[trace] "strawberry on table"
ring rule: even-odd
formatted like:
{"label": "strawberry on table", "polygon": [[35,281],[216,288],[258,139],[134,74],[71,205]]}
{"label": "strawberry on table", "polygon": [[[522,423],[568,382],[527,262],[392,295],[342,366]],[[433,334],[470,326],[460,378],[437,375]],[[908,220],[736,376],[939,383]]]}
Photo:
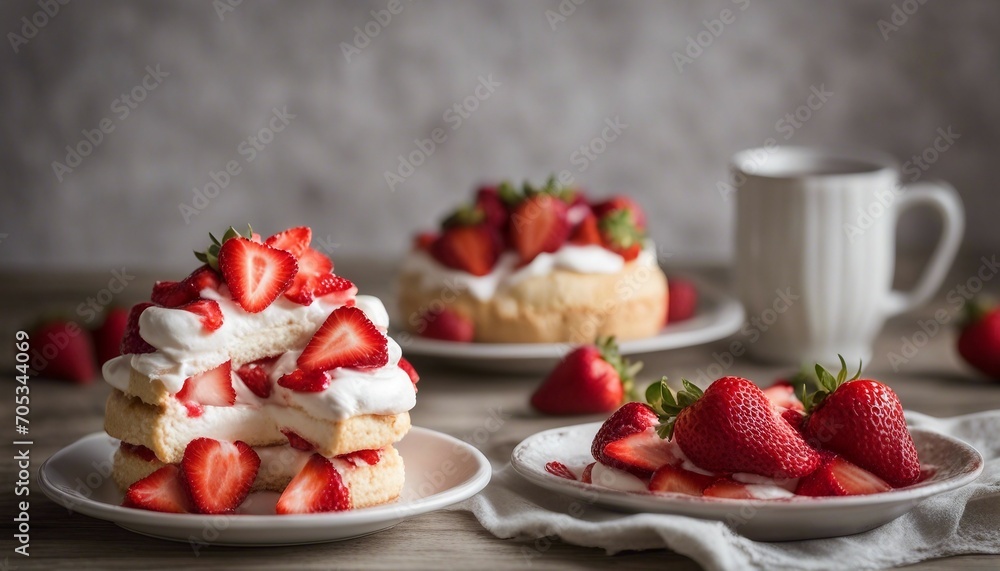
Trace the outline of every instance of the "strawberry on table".
{"label": "strawberry on table", "polygon": [[564,357],[531,396],[531,404],[536,410],[548,414],[586,414],[615,411],[631,394],[634,384],[634,375],[643,367],[641,362],[633,364],[621,356],[613,336],[599,340],[597,344],[582,345]]}
{"label": "strawberry on table", "polygon": [[818,364],[816,370],[821,389],[806,398],[805,406],[808,414],[803,425],[804,434],[813,445],[836,453],[852,463],[872,473],[894,487],[906,486],[916,482],[920,475],[920,465],[915,446],[907,428],[902,407],[897,396],[891,388],[875,380],[859,379],[861,370],[852,378],[847,379],[847,366],[841,356],[842,369],[836,378]]}
{"label": "strawberry on table", "polygon": [[295,476],[282,493],[276,504],[276,513],[281,514],[299,514],[348,510],[352,506],[348,488],[344,485],[340,474],[329,460],[318,454],[313,454],[299,473]]}
{"label": "strawberry on table", "polygon": [[962,325],[957,347],[959,354],[973,367],[994,380],[1000,380],[1000,308],[983,300],[977,300],[966,304],[966,317]]}
{"label": "strawberry on table", "polygon": [[475,336],[474,324],[472,320],[450,309],[445,308],[439,311],[427,311],[421,314],[421,320],[424,326],[422,330],[417,331],[421,336],[433,339],[458,342],[472,342]]}
{"label": "strawberry on table", "polygon": [[94,357],[94,348],[90,333],[75,322],[62,319],[55,319],[43,323],[35,328],[30,334],[32,345],[38,352],[31,361],[31,365],[41,377],[72,381],[79,384],[90,383],[97,375],[97,367]]}
{"label": "strawberry on table", "polygon": [[668,278],[668,296],[667,313],[665,323],[672,323],[679,322],[692,318],[696,312],[698,300],[698,294],[697,289],[694,283],[688,280],[674,276]]}
{"label": "strawberry on table", "polygon": [[126,492],[123,506],[162,512],[175,513],[193,513],[197,510],[181,480],[179,467],[172,465],[167,465],[131,485]]}
{"label": "strawberry on table", "polygon": [[194,504],[200,513],[214,514],[231,513],[245,500],[260,468],[260,458],[250,446],[240,441],[232,442],[215,440],[208,438],[197,438],[189,443],[185,449],[180,465],[182,478]]}
{"label": "strawberry on table", "polygon": [[479,206],[460,208],[443,221],[441,234],[430,246],[430,253],[436,260],[447,267],[467,272],[477,276],[482,276],[490,273],[498,260],[503,247],[500,231],[486,222],[484,211]]}
{"label": "strawberry on table", "polygon": [[384,366],[388,361],[388,347],[386,338],[367,317],[363,311],[355,307],[343,306],[333,311],[327,318],[307,344],[297,361],[298,366],[305,371],[325,371],[339,367],[368,368],[376,368]]}
{"label": "strawberry on table", "polygon": [[107,311],[101,324],[93,333],[97,357],[97,365],[102,365],[109,360],[120,355],[121,343],[128,326],[128,310],[115,306]]}

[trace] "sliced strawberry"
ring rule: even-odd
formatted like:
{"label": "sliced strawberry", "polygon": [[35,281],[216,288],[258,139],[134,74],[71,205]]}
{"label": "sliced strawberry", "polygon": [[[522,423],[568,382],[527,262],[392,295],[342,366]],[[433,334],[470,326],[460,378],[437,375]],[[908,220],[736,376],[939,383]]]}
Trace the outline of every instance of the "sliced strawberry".
{"label": "sliced strawberry", "polygon": [[413,249],[419,251],[426,251],[430,253],[431,245],[438,239],[439,235],[437,232],[422,232],[413,237]]}
{"label": "sliced strawberry", "polygon": [[180,465],[182,477],[194,503],[200,513],[216,514],[232,512],[245,500],[256,477],[260,464],[260,458],[250,446],[241,441],[232,442],[215,440],[208,438],[197,438],[189,443],[185,449]]}
{"label": "sliced strawberry", "polygon": [[669,464],[658,467],[649,481],[649,491],[664,493],[676,493],[697,496],[701,496],[706,488],[713,484],[716,478],[677,467]]}
{"label": "sliced strawberry", "polygon": [[661,439],[653,433],[642,431],[608,443],[602,451],[605,456],[616,461],[628,471],[640,477],[647,477],[662,466],[676,462],[680,459],[675,455],[669,443]]}
{"label": "sliced strawberry", "polygon": [[349,489],[344,485],[340,474],[329,460],[318,454],[313,454],[303,468],[287,486],[277,501],[276,510],[277,514],[292,514],[340,511],[352,509]]}
{"label": "sliced strawberry", "polygon": [[763,394],[770,400],[772,404],[783,409],[790,409],[798,411],[804,411],[804,406],[800,399],[796,396],[794,387],[789,381],[778,381],[769,387],[762,390]]}
{"label": "sliced strawberry", "polygon": [[539,254],[545,252],[554,252],[559,249],[568,237],[570,229],[567,217],[568,206],[563,200],[550,194],[537,194],[521,201],[512,211],[509,230],[511,244],[518,253],[523,264],[530,262]]}
{"label": "sliced strawberry", "polygon": [[376,368],[384,366],[388,361],[388,347],[386,338],[367,317],[363,311],[355,307],[344,306],[333,311],[308,343],[297,361],[298,366],[307,371],[325,371],[339,367],[364,368]]}
{"label": "sliced strawberry", "polygon": [[401,357],[398,363],[398,366],[405,371],[408,375],[413,385],[415,392],[418,390],[417,385],[419,381],[419,376],[417,372],[411,363],[406,359]]}
{"label": "sliced strawberry", "polygon": [[281,432],[285,435],[288,440],[289,446],[296,449],[306,451],[312,451],[316,449],[316,446],[293,431],[289,429],[281,429]]}
{"label": "sliced strawberry", "polygon": [[261,398],[265,399],[270,397],[272,390],[272,384],[269,378],[270,368],[276,358],[269,358],[242,365],[236,372],[238,376],[253,394]]}
{"label": "sliced strawberry", "polygon": [[236,393],[232,384],[230,360],[217,367],[186,379],[182,388],[175,396],[186,406],[189,416],[194,417],[200,416],[203,412],[202,405],[225,407],[234,405]]}
{"label": "sliced strawberry", "polygon": [[151,301],[158,305],[169,308],[178,307],[191,301],[190,295],[180,282],[168,281],[158,281],[154,283],[150,298]]}
{"label": "sliced strawberry", "polygon": [[468,226],[454,226],[445,228],[440,236],[431,246],[431,255],[444,266],[470,273],[476,276],[483,276],[489,274],[495,265],[502,250],[502,241],[498,232],[484,223]]}
{"label": "sliced strawberry", "polygon": [[274,248],[286,251],[290,253],[297,258],[301,257],[310,244],[312,235],[311,227],[293,227],[271,236],[264,241],[265,244]]}
{"label": "sliced strawberry", "polygon": [[159,469],[148,476],[132,484],[127,490],[123,504],[124,506],[155,511],[173,513],[191,513],[195,511],[195,506],[189,497],[180,477],[180,471],[176,465],[168,465]]}
{"label": "sliced strawberry", "polygon": [[150,462],[156,461],[157,458],[154,452],[146,446],[131,444],[124,441],[120,443],[120,449],[125,453],[136,456],[145,461]]}
{"label": "sliced strawberry", "polygon": [[427,311],[422,314],[423,329],[416,331],[423,337],[448,341],[463,342],[471,342],[474,338],[474,324],[470,319],[450,309],[444,309],[439,312]]}
{"label": "sliced strawberry", "polygon": [[331,272],[333,268],[333,262],[323,253],[311,248],[306,248],[298,260],[299,269],[285,293],[286,297],[292,301],[304,305],[309,305],[316,296],[314,292],[317,281]]}
{"label": "sliced strawberry", "polygon": [[545,471],[553,475],[570,480],[576,481],[577,479],[575,475],[569,468],[562,463],[557,461],[551,461],[546,463],[544,467]]}
{"label": "sliced strawberry", "polygon": [[299,392],[320,392],[324,390],[329,386],[330,380],[329,376],[323,371],[316,370],[307,372],[300,369],[295,370],[282,376],[277,382],[281,386]]}
{"label": "sliced strawberry", "polygon": [[581,481],[588,484],[592,483],[592,471],[597,462],[592,462],[586,466],[581,476]]}
{"label": "sliced strawberry", "polygon": [[158,281],[154,286],[151,297],[151,301],[164,307],[173,308],[178,307],[199,299],[201,291],[207,288],[217,290],[222,281],[219,274],[209,266],[202,265],[180,282]]}
{"label": "sliced strawberry", "polygon": [[381,450],[373,449],[366,449],[336,456],[336,458],[340,459],[348,463],[352,466],[356,467],[360,464],[367,465],[369,466],[378,464],[381,460],[382,456]]}
{"label": "sliced strawberry", "polygon": [[198,315],[201,321],[203,330],[209,332],[219,329],[223,323],[223,316],[219,304],[213,300],[197,299],[178,308]]}
{"label": "sliced strawberry", "polygon": [[754,499],[754,497],[750,492],[748,487],[744,484],[728,479],[721,479],[716,482],[704,490],[703,495],[707,497],[714,497],[736,499]]}
{"label": "sliced strawberry", "polygon": [[797,486],[796,494],[810,496],[835,496],[864,495],[889,491],[893,488],[879,477],[836,455],[827,453],[824,457],[823,463],[812,473],[802,478]]}
{"label": "sliced strawberry", "polygon": [[[598,431],[592,443],[591,452],[595,460],[614,468],[632,471],[633,467],[606,454],[605,449],[610,444],[633,435],[643,433],[656,427],[658,423],[657,415],[648,404],[637,402],[629,402],[623,405],[604,422]],[[647,478],[659,465],[649,470],[640,470],[638,476]]]}
{"label": "sliced strawberry", "polygon": [[330,273],[327,273],[315,279],[312,285],[313,289],[313,296],[317,298],[323,297],[327,302],[345,304],[356,297],[358,290],[357,286],[347,279]]}
{"label": "sliced strawberry", "polygon": [[141,337],[139,329],[139,318],[142,312],[149,307],[156,305],[149,302],[143,302],[135,305],[131,308],[127,320],[127,326],[122,341],[120,349],[121,354],[138,354],[155,352],[156,348],[149,344]]}
{"label": "sliced strawberry", "polygon": [[588,213],[583,219],[572,231],[569,238],[570,243],[576,245],[603,245],[603,241],[598,226],[597,218],[592,213]]}
{"label": "sliced strawberry", "polygon": [[241,237],[236,237],[225,241],[220,249],[218,259],[220,268],[234,300],[245,310],[250,313],[258,313],[267,307],[280,295],[285,291],[298,271],[298,265],[294,256],[286,251],[272,248]]}

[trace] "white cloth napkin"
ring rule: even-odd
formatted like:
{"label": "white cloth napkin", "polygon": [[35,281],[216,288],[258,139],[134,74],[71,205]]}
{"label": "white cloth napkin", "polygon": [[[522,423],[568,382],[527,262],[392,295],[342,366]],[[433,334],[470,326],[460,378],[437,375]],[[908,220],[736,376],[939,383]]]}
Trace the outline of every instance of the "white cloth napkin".
{"label": "white cloth napkin", "polygon": [[975,482],[960,489],[925,500],[906,515],[869,532],[841,538],[775,543],[755,542],[733,532],[722,523],[681,516],[657,514],[624,514],[589,505],[582,513],[566,513],[572,500],[533,485],[514,472],[507,459],[495,458],[493,480],[483,492],[454,508],[472,512],[484,527],[499,538],[540,539],[526,545],[526,557],[543,554],[547,542],[538,538],[556,536],[571,544],[605,549],[609,554],[627,550],[666,548],[690,557],[709,570],[748,569],[870,569],[910,563],[946,556],[979,553],[1000,554],[1000,410],[944,419],[907,411],[908,424],[957,437],[976,447],[986,460],[984,472]]}

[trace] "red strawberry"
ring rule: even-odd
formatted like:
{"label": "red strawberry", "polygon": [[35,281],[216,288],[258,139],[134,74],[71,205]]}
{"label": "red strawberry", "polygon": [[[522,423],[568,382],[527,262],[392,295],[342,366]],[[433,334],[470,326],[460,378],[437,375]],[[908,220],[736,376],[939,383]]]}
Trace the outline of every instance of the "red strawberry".
{"label": "red strawberry", "polygon": [[330,273],[327,273],[316,279],[313,284],[313,297],[323,297],[328,301],[332,303],[336,302],[344,304],[356,297],[358,289],[350,280]]}
{"label": "red strawberry", "polygon": [[539,254],[545,252],[555,252],[567,241],[570,230],[567,214],[568,206],[563,200],[551,194],[539,193],[526,198],[516,205],[511,214],[509,232],[511,245],[518,253],[523,264],[530,262]]}
{"label": "red strawberry", "polygon": [[269,398],[273,388],[269,377],[270,369],[276,358],[268,358],[241,365],[236,373],[252,393],[261,398]]}
{"label": "red strawberry", "polygon": [[697,289],[693,282],[677,277],[670,277],[668,280],[668,306],[666,320],[667,323],[671,323],[680,322],[691,318],[696,312],[698,300],[698,294]]}
{"label": "red strawberry", "polygon": [[143,302],[135,305],[130,309],[127,321],[126,331],[122,339],[122,343],[120,349],[121,354],[138,354],[155,352],[156,348],[152,346],[141,337],[139,329],[139,318],[143,311],[149,307],[156,305],[149,302]]}
{"label": "red strawberry", "polygon": [[365,465],[373,466],[377,464],[381,461],[382,455],[381,450],[375,449],[369,449],[367,450],[360,450],[336,456],[336,458],[344,461],[352,466]]}
{"label": "red strawberry", "polygon": [[562,463],[557,461],[551,461],[546,463],[544,467],[545,471],[555,476],[575,481],[577,478],[569,468]]}
{"label": "red strawberry", "polygon": [[803,429],[808,441],[816,446],[837,453],[845,459],[874,474],[896,488],[916,483],[920,475],[920,465],[915,446],[907,428],[902,407],[897,396],[891,388],[875,380],[859,379],[860,371],[851,379],[847,379],[847,368],[841,357],[842,369],[836,378],[817,364],[816,369],[821,389],[806,398],[807,417]]}
{"label": "red strawberry", "polygon": [[[651,407],[646,404],[637,402],[628,402],[621,407],[605,421],[595,436],[591,450],[593,457],[604,465],[630,472],[640,477],[648,477],[661,465],[673,460],[672,454],[667,461],[660,463],[665,455],[659,454],[646,454],[647,450],[634,444],[649,441],[647,430],[656,426],[658,417]],[[612,447],[612,454],[607,453],[608,446]],[[630,437],[637,437],[626,441]]]}
{"label": "red strawberry", "polygon": [[320,392],[324,390],[329,386],[330,380],[329,376],[323,371],[316,370],[307,372],[300,369],[297,369],[284,375],[277,381],[280,386],[299,392]]}
{"label": "red strawberry", "polygon": [[439,312],[426,311],[422,315],[423,330],[417,330],[421,336],[434,339],[459,342],[471,342],[474,338],[474,324],[470,319],[450,309],[444,309]]}
{"label": "red strawberry", "polygon": [[620,355],[612,336],[598,341],[598,345],[586,345],[578,347],[563,358],[535,391],[530,402],[535,409],[545,414],[585,414],[615,411],[633,390],[634,376],[642,367],[642,363],[632,364]]}
{"label": "red strawberry", "polygon": [[437,232],[421,232],[414,237],[413,244],[413,248],[414,250],[430,252],[432,244],[438,239],[439,235]]}
{"label": "red strawberry", "polygon": [[763,394],[770,400],[772,404],[783,409],[790,409],[800,411],[804,411],[804,405],[796,395],[794,385],[788,381],[777,381],[769,387],[762,390]]}
{"label": "red strawberry", "polygon": [[643,230],[635,224],[627,210],[619,209],[610,211],[598,218],[598,225],[604,245],[612,251],[622,256],[626,262],[636,259],[642,250],[645,234]]}
{"label": "red strawberry", "polygon": [[781,418],[771,403],[758,387],[749,380],[737,377],[724,377],[717,380],[704,392],[690,382],[683,380],[684,389],[674,397],[664,380],[651,386],[647,391],[647,398],[662,415],[661,436],[671,436],[687,457],[696,465],[708,471],[722,473],[747,472],[773,478],[797,478],[810,473],[821,462],[818,453],[811,448],[796,431]]}
{"label": "red strawberry", "polygon": [[179,468],[174,465],[168,465],[159,469],[148,476],[132,484],[127,490],[123,504],[124,506],[155,511],[173,513],[191,513],[197,511],[181,481]]}
{"label": "red strawberry", "polygon": [[150,298],[151,301],[160,306],[171,308],[180,306],[191,301],[189,294],[180,282],[170,281],[158,281],[154,283]]}
{"label": "red strawberry", "polygon": [[458,225],[445,228],[439,237],[431,246],[431,255],[439,262],[447,267],[467,272],[477,276],[484,276],[491,272],[502,250],[502,243],[499,235],[496,230],[482,223],[474,225]]}
{"label": "red strawberry", "polygon": [[151,301],[164,307],[173,308],[178,307],[199,299],[201,291],[207,288],[217,290],[222,281],[219,274],[209,266],[202,265],[180,282],[158,281],[154,286],[151,297]]}
{"label": "red strawberry", "polygon": [[716,478],[687,470],[669,464],[665,464],[658,468],[652,476],[648,486],[650,491],[665,493],[676,493],[696,496],[700,496],[706,488],[713,484]]}
{"label": "red strawberry", "polygon": [[30,364],[40,376],[56,379],[68,380],[81,384],[90,383],[97,375],[97,368],[94,358],[94,347],[89,331],[81,328],[77,323],[64,320],[55,320],[42,324],[29,334],[35,352]]}
{"label": "red strawberry", "polygon": [[307,248],[298,259],[298,271],[286,291],[285,296],[293,302],[308,306],[316,296],[315,291],[317,281],[330,274],[333,268],[333,263],[326,255],[312,248]]}
{"label": "red strawberry", "polygon": [[476,206],[483,211],[485,224],[495,229],[501,233],[505,230],[508,221],[509,213],[506,206],[500,197],[496,187],[486,186],[478,189],[476,197]]}
{"label": "red strawberry", "polygon": [[[648,478],[650,474],[665,465],[677,462],[679,459],[667,443],[654,435],[650,431],[624,437],[609,443],[604,447],[603,453],[605,458],[613,460],[624,469],[642,478]],[[607,464],[614,467],[619,467],[613,464]]]}
{"label": "red strawberry", "polygon": [[128,325],[128,311],[122,308],[115,307],[108,310],[101,325],[93,333],[97,357],[97,364],[102,365],[109,360],[120,355],[121,343]]}
{"label": "red strawberry", "polygon": [[588,213],[583,219],[572,231],[569,238],[570,243],[576,245],[602,245],[603,242],[598,225],[598,220],[592,213]]}
{"label": "red strawberry", "polygon": [[344,485],[340,474],[329,460],[318,454],[313,454],[303,468],[287,486],[277,501],[276,510],[277,514],[294,514],[351,510],[351,501],[349,489]]}
{"label": "red strawberry", "polygon": [[267,307],[280,295],[284,292],[298,271],[298,265],[294,256],[286,251],[272,248],[241,237],[235,237],[225,241],[219,250],[218,261],[221,272],[236,303],[249,313],[258,313]]}
{"label": "red strawberry", "polygon": [[802,434],[805,417],[804,411],[791,408],[780,410],[780,416],[794,429],[801,434]]}
{"label": "red strawberry", "polygon": [[306,451],[312,451],[316,449],[315,445],[303,438],[293,431],[289,429],[282,429],[281,431],[286,437],[290,446],[296,449]]}
{"label": "red strawberry", "polygon": [[888,491],[892,489],[887,483],[873,474],[853,464],[834,454],[825,454],[823,462],[817,470],[801,479],[796,489],[796,494],[808,496],[834,496],[863,495]]}
{"label": "red strawberry", "polygon": [[293,227],[271,236],[264,241],[265,244],[274,248],[286,251],[290,253],[297,258],[301,257],[311,243],[312,231],[310,227]]}
{"label": "red strawberry", "polygon": [[727,478],[718,480],[703,491],[703,495],[707,497],[714,497],[736,499],[754,499],[754,496],[750,493],[749,489],[745,484],[737,482]]}
{"label": "red strawberry", "polygon": [[592,483],[592,471],[597,462],[592,462],[585,467],[583,472],[581,476],[581,482],[588,483],[588,484]]}
{"label": "red strawberry", "polygon": [[644,213],[640,206],[635,201],[628,197],[620,195],[616,195],[604,201],[594,204],[592,208],[597,217],[601,218],[610,213],[617,211],[624,211],[628,213],[630,219],[638,229],[643,230],[646,228],[646,218]]}
{"label": "red strawberry", "polygon": [[406,359],[401,357],[398,362],[398,366],[406,372],[410,379],[413,385],[415,392],[417,391],[417,385],[420,378],[417,372],[411,363]]}
{"label": "red strawberry", "polygon": [[325,371],[339,367],[364,368],[380,368],[388,362],[387,339],[374,325],[361,310],[355,307],[344,306],[333,311],[310,340],[297,361],[298,366],[307,371]]}
{"label": "red strawberry", "polygon": [[213,300],[199,299],[182,306],[178,308],[198,315],[201,321],[203,330],[210,332],[219,329],[223,323],[223,316],[218,303]]}
{"label": "red strawberry", "polygon": [[228,361],[215,368],[186,379],[180,391],[174,396],[186,406],[189,416],[194,417],[200,416],[203,412],[202,405],[225,407],[234,406],[236,393],[232,385],[231,370],[231,361]]}
{"label": "red strawberry", "polygon": [[989,377],[1000,381],[1000,308],[976,300],[967,304],[966,309],[966,318],[960,333],[957,346],[959,354],[972,366]]}
{"label": "red strawberry", "polygon": [[197,438],[189,443],[185,449],[180,465],[184,483],[200,513],[214,514],[229,513],[233,511],[245,500],[256,477],[260,466],[260,458],[250,446],[241,441],[232,442],[215,440],[208,438]]}
{"label": "red strawberry", "polygon": [[158,460],[154,452],[146,446],[131,444],[124,441],[120,443],[120,449],[124,452],[138,457],[147,462],[152,462]]}

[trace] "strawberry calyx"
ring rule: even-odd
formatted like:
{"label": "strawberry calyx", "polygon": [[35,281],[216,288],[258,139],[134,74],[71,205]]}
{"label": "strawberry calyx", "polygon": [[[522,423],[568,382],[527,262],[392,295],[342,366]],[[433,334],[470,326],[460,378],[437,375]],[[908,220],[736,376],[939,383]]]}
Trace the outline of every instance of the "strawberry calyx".
{"label": "strawberry calyx", "polygon": [[626,401],[638,400],[638,397],[635,387],[635,375],[643,368],[643,362],[640,361],[633,363],[621,355],[617,344],[613,336],[597,339],[596,345],[600,353],[602,359],[614,368],[621,381]]}
{"label": "strawberry calyx", "polygon": [[860,361],[857,372],[851,378],[847,378],[848,370],[846,362],[842,355],[838,355],[841,365],[841,369],[835,377],[820,364],[815,365],[816,376],[820,387],[812,393],[808,393],[805,386],[802,387],[802,395],[801,400],[807,414],[813,412],[828,396],[836,391],[839,387],[845,383],[859,379],[862,371],[862,365]]}
{"label": "strawberry calyx", "polygon": [[231,239],[241,237],[250,240],[254,240],[254,232],[248,223],[248,230],[246,234],[241,233],[231,226],[223,235],[221,240],[217,239],[212,233],[209,233],[212,243],[204,252],[195,251],[194,253],[197,259],[217,271],[220,271],[218,257],[223,243]]}
{"label": "strawberry calyx", "polygon": [[656,427],[657,434],[663,439],[672,439],[674,425],[679,414],[683,409],[695,403],[704,394],[703,390],[686,379],[681,379],[683,388],[675,394],[669,387],[667,377],[663,376],[660,381],[652,383],[646,390],[645,397],[647,402],[657,415],[660,424]]}
{"label": "strawberry calyx", "polygon": [[576,199],[577,191],[572,187],[559,184],[555,176],[551,175],[542,186],[536,186],[527,181],[523,182],[522,187],[518,189],[508,181],[503,181],[497,188],[498,197],[508,206],[513,206],[527,199],[541,195],[550,195],[560,199],[568,204],[572,204]]}
{"label": "strawberry calyx", "polygon": [[962,319],[959,325],[960,329],[964,329],[979,322],[990,313],[997,308],[997,302],[987,297],[981,296],[966,302],[963,310],[963,314]]}
{"label": "strawberry calyx", "polygon": [[480,224],[485,221],[485,212],[479,205],[463,205],[453,212],[442,221],[441,226],[444,229],[456,227],[473,226]]}
{"label": "strawberry calyx", "polygon": [[598,224],[601,235],[612,249],[619,250],[627,250],[631,248],[641,248],[646,234],[637,226],[630,211],[625,209],[611,211],[599,219]]}

